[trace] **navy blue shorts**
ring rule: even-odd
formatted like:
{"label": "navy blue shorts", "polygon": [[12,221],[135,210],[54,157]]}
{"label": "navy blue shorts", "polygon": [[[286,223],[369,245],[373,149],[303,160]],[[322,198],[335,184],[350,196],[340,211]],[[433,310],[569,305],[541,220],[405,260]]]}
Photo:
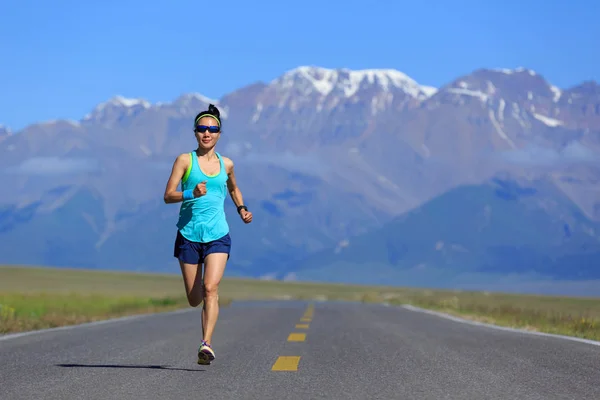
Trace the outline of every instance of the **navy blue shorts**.
{"label": "navy blue shorts", "polygon": [[214,241],[206,243],[202,243],[190,241],[183,236],[178,229],[174,247],[174,257],[188,264],[199,264],[203,263],[204,259],[208,254],[215,253],[227,253],[229,257],[231,246],[231,239],[229,233],[222,237]]}

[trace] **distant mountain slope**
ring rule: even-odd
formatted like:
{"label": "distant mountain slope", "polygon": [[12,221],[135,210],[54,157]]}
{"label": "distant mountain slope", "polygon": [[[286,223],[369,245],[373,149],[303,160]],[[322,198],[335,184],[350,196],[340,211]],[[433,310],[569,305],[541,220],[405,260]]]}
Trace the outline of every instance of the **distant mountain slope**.
{"label": "distant mountain slope", "polygon": [[[8,205],[0,207],[0,252],[3,262],[103,268],[162,270],[172,270],[172,247],[180,204],[163,204],[162,196],[168,173],[166,168],[163,174],[141,175],[126,173],[119,180],[91,179],[86,182],[49,190],[40,200]],[[340,191],[317,176],[292,171],[268,164],[258,164],[250,171],[240,168],[237,177],[244,194],[244,199],[256,217],[251,225],[242,225],[230,198],[225,203],[233,238],[233,253],[229,271],[258,276],[289,257],[298,257],[333,244],[341,237],[367,231],[380,225],[390,215],[371,205],[360,191]],[[274,186],[270,183],[285,181],[285,188]],[[253,179],[249,175],[255,174],[266,179]],[[145,196],[136,199],[134,195],[146,192]],[[106,201],[106,194],[112,195],[112,201]],[[329,207],[323,207],[328,201],[332,198]],[[112,186],[103,186],[108,182],[113,182]],[[346,218],[351,214],[357,214],[352,218]]]}
{"label": "distant mountain slope", "polygon": [[[528,69],[477,69],[435,89],[393,69],[377,69],[357,71],[304,66],[287,71],[270,82],[257,82],[214,100],[197,93],[184,93],[172,101],[153,104],[147,101],[116,96],[97,105],[78,121],[41,121],[15,133],[0,126],[0,262],[160,270],[172,270],[170,257],[177,206],[162,204],[162,193],[175,156],[196,147],[191,122],[196,113],[213,103],[221,108],[225,126],[217,151],[234,159],[239,184],[256,218],[250,226],[236,225],[237,214],[229,207],[236,247],[227,273],[269,277],[279,272],[303,274],[307,265],[284,266],[287,256],[296,261],[320,253],[313,260],[317,270],[324,250],[364,233],[367,243],[371,235],[380,235],[379,255],[369,262],[361,251],[343,262],[360,260],[383,279],[399,282],[398,274],[413,271],[416,277],[439,279],[431,272],[421,273],[426,266],[443,263],[445,280],[465,271],[494,271],[522,270],[524,259],[542,260],[541,249],[552,244],[546,231],[560,228],[565,213],[600,223],[600,85],[588,81],[571,88],[558,88],[539,73]],[[456,188],[469,188],[479,196],[490,195],[478,185],[505,170],[516,179],[540,179],[548,190],[538,192],[509,213],[504,223],[495,220],[484,233],[495,241],[481,242],[479,227],[486,220],[475,219],[459,206],[467,200],[446,195]],[[555,256],[589,257],[573,225],[568,225],[573,239],[559,247]],[[431,201],[438,205],[410,225],[384,225],[394,218]],[[347,275],[345,267],[335,271],[327,266],[321,275],[329,279],[359,278],[361,273]],[[448,229],[437,225],[445,211],[455,209],[459,216]],[[493,218],[503,212],[500,199],[492,196],[489,201]],[[527,246],[516,247],[514,239],[541,235],[541,242],[526,241]],[[411,247],[395,247],[395,237],[406,237]],[[527,221],[524,232],[503,224],[518,223]],[[22,251],[19,243],[31,238],[32,250]],[[514,269],[503,261],[510,256],[516,260]],[[553,202],[564,206],[548,209]]]}
{"label": "distant mountain slope", "polygon": [[479,279],[493,282],[493,276],[515,276],[571,280],[600,279],[600,224],[590,220],[548,180],[522,182],[509,178],[496,177],[484,184],[458,187],[387,223],[380,229],[354,237],[329,249],[318,252],[278,272],[282,278],[291,272],[298,279],[336,280],[350,282],[384,283],[388,281],[400,282],[404,279],[416,283],[430,282],[443,285],[445,281],[479,275]]}

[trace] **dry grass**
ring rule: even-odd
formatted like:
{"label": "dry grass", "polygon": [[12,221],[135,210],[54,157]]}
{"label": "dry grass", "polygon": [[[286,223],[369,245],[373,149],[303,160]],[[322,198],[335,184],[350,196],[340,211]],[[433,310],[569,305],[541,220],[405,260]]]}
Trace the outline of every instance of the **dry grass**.
{"label": "dry grass", "polygon": [[384,296],[390,304],[409,304],[420,307],[444,312],[453,315],[488,323],[511,327],[573,336],[596,340],[600,340],[600,299],[506,294],[480,292],[436,291],[421,290],[402,293],[388,293],[385,297],[381,292],[370,296],[380,299],[370,301],[383,301]]}
{"label": "dry grass", "polygon": [[[0,267],[0,333],[34,329],[90,321],[140,313],[165,311],[188,307],[184,292],[182,278],[177,274],[149,274],[44,268]],[[501,294],[492,293],[432,290],[390,287],[266,281],[227,278],[223,280],[220,289],[221,304],[226,305],[235,300],[289,299],[310,300],[334,300],[413,305],[490,323],[600,340],[600,299]]]}
{"label": "dry grass", "polygon": [[[0,334],[69,325],[131,315],[175,310],[188,306],[181,277],[174,275],[131,274],[96,271],[43,268],[0,267]],[[224,296],[220,296],[220,304],[227,306],[231,301]]]}

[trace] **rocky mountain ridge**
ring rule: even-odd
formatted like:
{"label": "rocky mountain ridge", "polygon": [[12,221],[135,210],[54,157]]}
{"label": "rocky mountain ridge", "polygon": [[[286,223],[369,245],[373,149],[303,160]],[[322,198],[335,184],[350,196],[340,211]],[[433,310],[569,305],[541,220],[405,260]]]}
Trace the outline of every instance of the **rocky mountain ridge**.
{"label": "rocky mountain ridge", "polygon": [[[0,201],[0,237],[6,245],[0,252],[7,262],[104,267],[171,270],[173,261],[169,255],[177,209],[160,203],[174,157],[195,147],[191,123],[194,115],[212,102],[221,108],[225,123],[218,151],[234,159],[239,183],[256,216],[252,227],[238,225],[235,213],[228,213],[239,251],[232,259],[232,273],[262,276],[278,269],[287,256],[301,261],[314,252],[334,248],[356,236],[376,231],[393,219],[463,185],[480,185],[502,172],[524,180],[548,180],[591,221],[600,221],[600,85],[589,81],[572,88],[557,88],[537,72],[522,68],[510,70],[478,69],[436,89],[419,83],[401,72],[386,69],[356,71],[305,66],[288,71],[270,82],[251,84],[216,100],[194,93],[183,94],[171,102],[154,104],[144,100],[116,96],[96,106],[78,121],[50,121],[37,123],[11,134],[0,132],[0,184],[8,189]],[[88,250],[84,258],[66,258],[53,246],[43,247],[57,240],[67,242],[73,237],[87,238],[80,246]],[[123,255],[130,250],[118,244],[128,240],[135,246],[135,237],[142,227],[147,231],[144,245],[151,244],[140,265]],[[44,254],[26,256],[15,250],[16,242],[35,231]],[[68,224],[55,220],[61,215],[72,223]]]}

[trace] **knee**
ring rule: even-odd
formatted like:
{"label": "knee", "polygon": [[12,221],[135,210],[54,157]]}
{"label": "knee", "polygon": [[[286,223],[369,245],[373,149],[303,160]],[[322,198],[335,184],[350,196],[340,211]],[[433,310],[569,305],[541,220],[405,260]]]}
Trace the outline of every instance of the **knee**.
{"label": "knee", "polygon": [[210,297],[214,297],[218,296],[218,284],[212,283],[206,283],[204,287],[204,291],[205,295],[208,299]]}

